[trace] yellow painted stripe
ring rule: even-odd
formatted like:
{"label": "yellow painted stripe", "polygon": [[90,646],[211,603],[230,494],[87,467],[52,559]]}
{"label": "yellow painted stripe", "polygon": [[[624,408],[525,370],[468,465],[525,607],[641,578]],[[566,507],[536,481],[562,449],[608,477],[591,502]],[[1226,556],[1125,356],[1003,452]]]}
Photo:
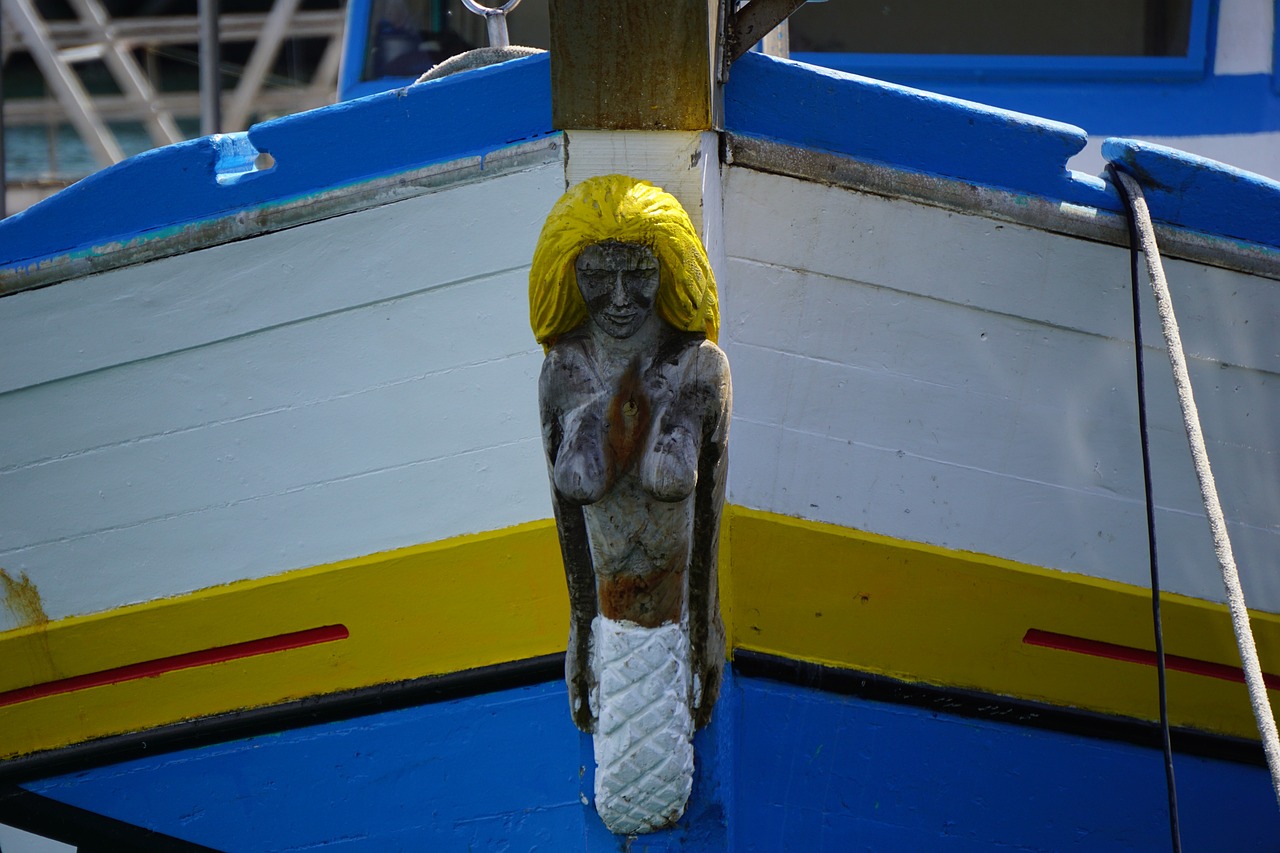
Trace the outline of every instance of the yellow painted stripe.
{"label": "yellow painted stripe", "polygon": [[[478,667],[564,651],[568,611],[554,524],[539,522],[219,587],[173,598],[0,634],[0,692],[325,626],[345,625],[347,639],[172,671],[158,676],[76,690],[0,707],[0,756],[9,757],[243,708]],[[1155,674],[1150,667],[1024,644],[1029,628],[1141,649],[1151,649],[1148,593],[1140,588],[729,506],[722,526],[721,589],[731,646],[803,660],[1132,717],[1155,718]],[[1185,673],[1169,673],[1170,711],[1175,724],[1253,738],[1253,726],[1243,685]],[[1238,667],[1226,608],[1179,596],[1166,596],[1165,623],[1168,653]],[[1264,668],[1280,662],[1280,617],[1259,613],[1254,624]]]}
{"label": "yellow painted stripe", "polygon": [[345,640],[171,672],[159,676],[50,696],[0,708],[0,756],[7,757],[227,711],[564,651],[567,628],[567,600],[553,522],[544,521],[370,556],[82,617],[76,617],[0,635],[0,691],[325,625],[345,624],[350,636]]}
{"label": "yellow painted stripe", "polygon": [[[1150,719],[1157,718],[1156,671],[1148,666],[1028,645],[1022,639],[1031,628],[1148,650],[1153,647],[1148,589],[876,536],[838,527],[737,508],[727,521],[733,550],[731,615],[736,647],[940,685],[961,687],[1101,712]],[[1169,708],[1172,724],[1253,738],[1257,737],[1244,685],[1189,673],[1168,673]],[[1225,606],[1169,594],[1162,599],[1166,652],[1239,668],[1239,659]],[[1280,616],[1254,612],[1253,625],[1264,668],[1280,663]]]}

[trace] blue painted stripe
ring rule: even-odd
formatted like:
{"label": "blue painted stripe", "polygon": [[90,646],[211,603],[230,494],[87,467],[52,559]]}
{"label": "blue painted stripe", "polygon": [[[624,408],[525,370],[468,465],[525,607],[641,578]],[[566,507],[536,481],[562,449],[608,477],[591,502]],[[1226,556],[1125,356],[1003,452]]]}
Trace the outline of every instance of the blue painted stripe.
{"label": "blue painted stripe", "polygon": [[[984,851],[995,849],[1110,851],[1160,849],[1166,842],[1163,772],[1159,750],[817,691],[732,674],[711,727],[696,740],[698,768],[690,813],[674,831],[640,838],[630,850],[915,850]],[[590,743],[570,723],[562,683],[556,682],[158,756],[24,785],[38,794],[220,849],[269,851],[327,844],[355,849],[618,850],[621,842],[609,836],[581,798],[591,792]],[[1176,758],[1187,850],[1273,851],[1280,827],[1265,768],[1180,755]]]}
{"label": "blue painted stripe", "polygon": [[[259,124],[244,134],[201,138],[145,152],[95,174],[0,224],[0,266],[13,266],[101,244],[177,228],[252,207],[299,198],[382,175],[490,151],[551,133],[549,58],[544,54]],[[245,171],[246,158],[268,151],[276,160],[268,171]]]}
{"label": "blue painted stripe", "polygon": [[[304,728],[128,762],[24,785],[25,789],[51,799],[217,849],[267,851],[335,847],[372,850],[617,850],[617,840],[605,829],[589,803],[593,791],[592,740],[573,728],[561,680],[550,683]],[[715,735],[706,729],[694,739],[700,765],[691,807],[675,830],[649,835],[631,850],[725,850],[726,787],[718,768],[733,766]]]}
{"label": "blue painted stripe", "polygon": [[23,786],[44,796],[222,850],[270,851],[335,845],[343,849],[494,850],[502,840],[521,850],[556,850],[558,841],[584,834],[583,808],[579,798],[579,738],[569,719],[562,683],[553,683],[305,728],[131,762]]}
{"label": "blue painted stripe", "polygon": [[[1085,145],[1086,133],[1077,127],[909,88],[752,53],[735,64],[725,92],[726,126],[732,131],[877,162],[897,168],[1119,212],[1123,209],[1114,189],[1104,181],[1069,171],[1065,162]],[[1239,240],[1280,247],[1280,184],[1209,160],[1155,146],[1140,146],[1146,153],[1136,176],[1160,175],[1148,201],[1153,216],[1162,222]],[[1104,149],[1104,153],[1126,150],[1118,143]],[[1125,155],[1121,165],[1137,163]]]}
{"label": "blue painted stripe", "polygon": [[[145,153],[91,176],[64,192],[0,224],[0,266],[22,266],[67,253],[93,254],[95,247],[140,236],[179,233],[182,227],[250,208],[284,202],[367,179],[497,149],[551,134],[549,55],[542,54],[257,125],[246,134],[199,139]],[[725,93],[726,128],[734,132],[832,152],[901,169],[1119,212],[1119,198],[1103,180],[1068,171],[1065,163],[1086,144],[1087,134],[1079,127],[945,96],[751,53],[734,65]],[[1155,194],[1152,213],[1164,222],[1280,247],[1280,217],[1275,217],[1276,186],[1198,158],[1181,158],[1179,186],[1195,184],[1195,193]],[[275,167],[255,172],[248,165],[259,150],[273,154]],[[1265,78],[1240,78],[1256,95]]]}
{"label": "blue painted stripe", "polygon": [[[740,753],[735,834],[741,851],[908,850],[986,853],[993,850],[1122,851],[1169,849],[1162,760],[1158,750],[1052,732],[1036,732],[999,722],[958,718],[944,713],[814,693],[800,687],[762,682],[742,683]],[[1175,757],[1183,841],[1186,850],[1274,851],[1280,824],[1266,768],[1181,756]]]}
{"label": "blue painted stripe", "polygon": [[1070,174],[1064,164],[1086,144],[1087,135],[1081,128],[888,83],[867,79],[750,52],[734,65],[725,92],[725,124],[732,131],[874,161],[922,173],[939,175],[999,188],[1112,209],[1119,207],[1102,181]]}
{"label": "blue painted stripe", "polygon": [[1280,182],[1173,149],[1139,141],[1113,138],[1104,142],[1102,152],[1105,158],[1136,178],[1142,186],[1153,217],[1204,232],[1221,234],[1249,241],[1280,246]]}

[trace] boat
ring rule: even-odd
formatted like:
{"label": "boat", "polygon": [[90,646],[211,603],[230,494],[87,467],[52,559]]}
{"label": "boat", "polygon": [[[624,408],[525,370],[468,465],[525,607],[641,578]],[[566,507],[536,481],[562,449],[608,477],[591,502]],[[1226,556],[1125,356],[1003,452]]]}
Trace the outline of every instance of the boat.
{"label": "boat", "polygon": [[[551,50],[148,152],[104,170],[0,224],[0,747],[0,825],[87,849],[292,850],[323,846],[378,850],[1134,850],[1170,845],[1172,814],[1187,849],[1274,850],[1280,820],[1175,393],[1155,332],[1142,345],[1164,655],[1155,646],[1131,291],[1130,236],[1118,178],[1068,169],[1088,134],[1072,125],[751,51],[721,63],[716,32],[744,35],[744,24],[714,4],[635,5],[626,39],[599,14],[553,20]],[[564,684],[568,602],[539,423],[537,382],[545,354],[529,329],[528,270],[546,216],[569,185],[616,172],[650,181],[679,199],[699,233],[720,287],[721,333],[735,388],[718,568],[729,659],[712,722],[693,737],[696,767],[687,809],[673,829],[614,836],[594,810],[592,737],[575,729]],[[1115,137],[1101,151],[1142,188],[1170,285],[1263,670],[1280,668],[1279,358],[1280,183],[1162,145]],[[1171,809],[1161,743],[1162,679],[1178,800]],[[1149,330],[1158,327],[1150,294],[1140,299]]]}

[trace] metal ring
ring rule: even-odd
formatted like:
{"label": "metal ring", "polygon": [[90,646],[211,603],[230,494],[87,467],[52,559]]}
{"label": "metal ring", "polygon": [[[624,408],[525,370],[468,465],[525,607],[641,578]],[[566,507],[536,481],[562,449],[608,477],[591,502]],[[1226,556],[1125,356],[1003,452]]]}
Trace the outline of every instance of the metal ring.
{"label": "metal ring", "polygon": [[462,0],[463,5],[470,11],[478,15],[487,16],[497,14],[506,15],[517,6],[522,0],[509,0],[500,7],[495,8],[485,6],[475,0]]}

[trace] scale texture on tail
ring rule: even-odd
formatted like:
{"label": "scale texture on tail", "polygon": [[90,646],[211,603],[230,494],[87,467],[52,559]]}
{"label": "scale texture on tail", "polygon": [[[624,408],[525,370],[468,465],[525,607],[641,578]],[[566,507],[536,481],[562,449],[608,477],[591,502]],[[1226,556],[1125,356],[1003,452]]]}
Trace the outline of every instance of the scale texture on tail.
{"label": "scale texture on tail", "polygon": [[677,623],[650,628],[597,616],[593,623],[595,670],[598,676],[598,690],[592,698],[599,721],[593,742],[596,760],[595,797],[597,810],[610,831],[619,834],[642,833],[674,824],[683,812],[691,791],[693,770],[692,721],[689,702],[688,639],[686,629]]}

